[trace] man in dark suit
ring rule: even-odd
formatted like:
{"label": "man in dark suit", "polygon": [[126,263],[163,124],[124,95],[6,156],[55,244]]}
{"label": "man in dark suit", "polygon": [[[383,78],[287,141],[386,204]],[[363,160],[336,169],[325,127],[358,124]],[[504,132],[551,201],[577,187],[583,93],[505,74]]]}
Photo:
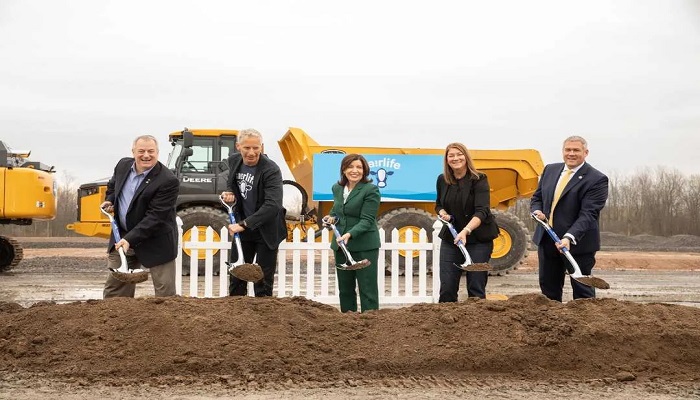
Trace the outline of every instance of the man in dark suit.
{"label": "man in dark suit", "polygon": [[[539,282],[542,293],[551,300],[562,301],[563,285],[568,262],[561,252],[562,247],[568,248],[580,267],[582,274],[590,275],[595,264],[595,254],[600,248],[599,216],[607,200],[608,194],[608,177],[584,161],[589,153],[586,140],[579,136],[570,136],[563,142],[563,163],[550,164],[546,166],[540,179],[538,187],[531,200],[531,211],[541,220],[548,219],[554,230],[561,239],[561,245],[556,245],[543,228],[538,223],[532,241],[538,245],[539,271]],[[574,299],[595,297],[595,289],[571,279]]]}
{"label": "man in dark suit", "polygon": [[[230,234],[240,233],[244,262],[249,263],[255,261],[262,268],[264,276],[263,280],[254,284],[255,297],[272,296],[279,244],[286,238],[285,210],[282,205],[283,191],[282,175],[279,166],[263,154],[263,142],[262,135],[254,129],[245,129],[238,133],[236,147],[238,151],[228,158],[229,174],[227,189],[222,195],[224,201],[228,203],[235,202],[234,209],[238,223],[229,225]],[[230,276],[229,294],[233,296],[247,294],[247,282]],[[237,251],[234,244],[233,252]]]}
{"label": "man in dark suit", "polygon": [[[176,294],[175,281],[175,261],[177,254],[178,235],[175,206],[179,189],[179,181],[171,171],[158,161],[159,151],[157,141],[152,135],[138,136],[132,146],[133,157],[122,158],[117,164],[107,186],[106,201],[100,206],[108,212],[113,212],[120,231],[121,240],[115,243],[114,236],[110,236],[109,246],[108,267],[116,269],[122,264],[117,249],[124,249],[130,268],[148,267],[153,282],[156,296],[172,296]],[[106,281],[103,294],[104,298],[115,297],[134,297],[136,284],[119,281],[110,274]]]}

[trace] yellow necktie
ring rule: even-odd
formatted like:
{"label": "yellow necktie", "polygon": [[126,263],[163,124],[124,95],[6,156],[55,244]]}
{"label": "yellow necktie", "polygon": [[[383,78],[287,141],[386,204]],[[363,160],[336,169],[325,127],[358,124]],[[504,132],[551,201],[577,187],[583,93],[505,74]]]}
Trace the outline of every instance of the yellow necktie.
{"label": "yellow necktie", "polygon": [[549,218],[549,222],[552,227],[553,225],[553,213],[556,206],[560,198],[563,191],[570,179],[573,174],[573,170],[567,169],[565,174],[559,181],[556,187],[554,195],[551,209]]}

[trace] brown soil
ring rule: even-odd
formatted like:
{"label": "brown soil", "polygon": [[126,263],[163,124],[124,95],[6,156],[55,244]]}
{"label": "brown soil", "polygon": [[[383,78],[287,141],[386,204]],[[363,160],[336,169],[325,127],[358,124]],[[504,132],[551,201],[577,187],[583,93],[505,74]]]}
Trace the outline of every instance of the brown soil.
{"label": "brown soil", "polygon": [[0,371],[4,374],[24,374],[110,385],[196,383],[224,382],[231,385],[275,386],[281,383],[363,382],[406,377],[421,379],[456,379],[476,375],[506,375],[511,378],[545,381],[574,375],[579,379],[654,380],[685,381],[700,379],[700,309],[666,304],[639,304],[608,299],[573,301],[563,305],[535,294],[516,296],[504,302],[475,301],[453,304],[428,304],[361,314],[341,314],[335,308],[301,298],[231,298],[213,299],[161,298],[115,299],[66,304],[39,303],[27,309],[13,303],[0,303]]}
{"label": "brown soil", "polygon": [[[0,304],[0,398],[26,399],[42,397],[47,393],[66,399],[89,398],[207,398],[252,396],[248,398],[485,398],[484,392],[499,398],[539,399],[546,398],[644,398],[661,399],[698,398],[700,389],[700,308],[663,304],[644,304],[608,299],[585,300],[555,303],[537,294],[523,294],[504,301],[471,300],[454,304],[424,304],[360,314],[342,314],[335,308],[300,298],[246,298],[196,299],[179,297],[95,300],[65,304],[42,302],[26,308],[8,301]],[[651,259],[647,267],[667,268],[658,258],[675,253],[600,253],[599,268],[619,268],[603,259]],[[687,268],[698,270],[698,254],[689,254]],[[537,257],[532,253],[523,268]]]}

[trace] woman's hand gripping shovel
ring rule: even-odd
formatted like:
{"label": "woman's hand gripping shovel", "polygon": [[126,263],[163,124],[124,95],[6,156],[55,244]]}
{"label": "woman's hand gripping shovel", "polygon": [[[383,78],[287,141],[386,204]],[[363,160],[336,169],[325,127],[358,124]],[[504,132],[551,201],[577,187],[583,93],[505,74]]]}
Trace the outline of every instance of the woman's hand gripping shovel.
{"label": "woman's hand gripping shovel", "polygon": [[[121,247],[117,250],[120,257],[121,263],[120,267],[117,269],[109,268],[111,276],[120,281],[126,283],[130,283],[134,284],[146,281],[148,278],[149,272],[142,269],[128,269],[128,263],[124,251]],[[118,226],[112,214],[106,211],[104,208],[100,207],[100,211],[107,216],[110,221],[112,233],[116,245],[121,239]]]}
{"label": "woman's hand gripping shovel", "polygon": [[[571,254],[568,248],[562,246],[561,250],[573,268],[573,272],[568,270],[570,277],[580,283],[588,286],[600,289],[609,289],[610,285],[604,280],[600,278],[588,275],[583,275],[578,264]],[[547,220],[541,220],[533,213],[531,213],[531,217],[542,226],[555,243],[561,245],[562,243],[560,239],[549,224]]]}
{"label": "woman's hand gripping shovel", "polygon": [[[364,259],[358,262],[355,261],[348,250],[344,241],[338,241],[338,245],[341,249],[345,256],[346,260],[346,264],[340,264],[336,263],[336,268],[342,270],[357,270],[365,268],[370,265],[370,260]],[[331,219],[324,217],[322,220],[324,226],[329,227],[333,230],[336,240],[342,236],[338,230],[335,224],[337,222],[337,217],[330,217]]]}
{"label": "woman's hand gripping shovel", "polygon": [[[473,263],[473,262],[463,242],[460,240],[457,244],[457,246],[462,253],[465,258],[464,264],[459,265],[455,263],[452,263],[460,269],[465,271],[476,272],[490,271],[492,270],[491,266],[487,263]],[[451,233],[453,238],[457,238],[458,234],[453,225],[449,221],[444,219],[438,214],[438,220],[447,226]]]}
{"label": "woman's hand gripping shovel", "polygon": [[[234,233],[233,240],[236,246],[237,254],[237,260],[232,263],[226,262],[229,274],[244,281],[253,282],[257,282],[263,279],[264,275],[261,267],[257,264],[245,263],[244,260],[240,237],[238,233]],[[220,202],[226,207],[229,217],[229,221],[232,225],[237,223],[233,212],[233,207],[228,205],[220,195]]]}

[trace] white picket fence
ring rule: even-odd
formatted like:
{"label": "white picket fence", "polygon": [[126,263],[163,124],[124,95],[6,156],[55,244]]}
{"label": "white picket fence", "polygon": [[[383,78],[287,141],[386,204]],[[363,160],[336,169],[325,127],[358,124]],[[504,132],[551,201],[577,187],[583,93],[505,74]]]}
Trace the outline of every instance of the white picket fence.
{"label": "white picket fence", "polygon": [[[378,266],[384,266],[387,258],[391,261],[391,274],[387,276],[384,268],[378,268],[379,305],[396,304],[431,303],[437,302],[439,295],[439,222],[437,222],[432,233],[432,243],[428,242],[426,232],[422,229],[416,239],[409,230],[403,244],[398,241],[398,231],[394,229],[391,235],[391,241],[384,241],[384,231],[380,229],[381,244],[379,253]],[[302,241],[299,229],[294,229],[292,242],[281,242],[278,253],[276,283],[273,289],[273,294],[279,297],[294,296],[302,296],[315,301],[335,305],[339,304],[338,291],[329,234],[327,230],[322,230],[320,243],[314,240],[314,229],[308,229],[306,236],[307,240]],[[214,230],[210,227],[206,228],[204,241],[199,241],[199,231],[194,227],[189,241],[179,244],[178,258],[176,260],[176,286],[177,294],[193,297],[223,297],[228,295],[228,278],[227,267],[224,261],[228,260],[231,245],[227,229],[223,228],[220,233],[221,241],[214,241]],[[190,265],[184,267],[189,269],[189,291],[185,294],[182,272],[182,247],[190,250]],[[417,258],[406,257],[405,262],[405,275],[399,275],[399,251],[411,251],[419,253]],[[204,276],[198,277],[199,253],[204,251]],[[214,273],[214,257],[221,261],[217,277]],[[427,255],[433,253],[430,273],[427,263]],[[248,294],[253,297],[253,283],[248,284]],[[181,223],[178,218],[180,234],[182,239]],[[218,290],[214,289],[218,280]]]}

